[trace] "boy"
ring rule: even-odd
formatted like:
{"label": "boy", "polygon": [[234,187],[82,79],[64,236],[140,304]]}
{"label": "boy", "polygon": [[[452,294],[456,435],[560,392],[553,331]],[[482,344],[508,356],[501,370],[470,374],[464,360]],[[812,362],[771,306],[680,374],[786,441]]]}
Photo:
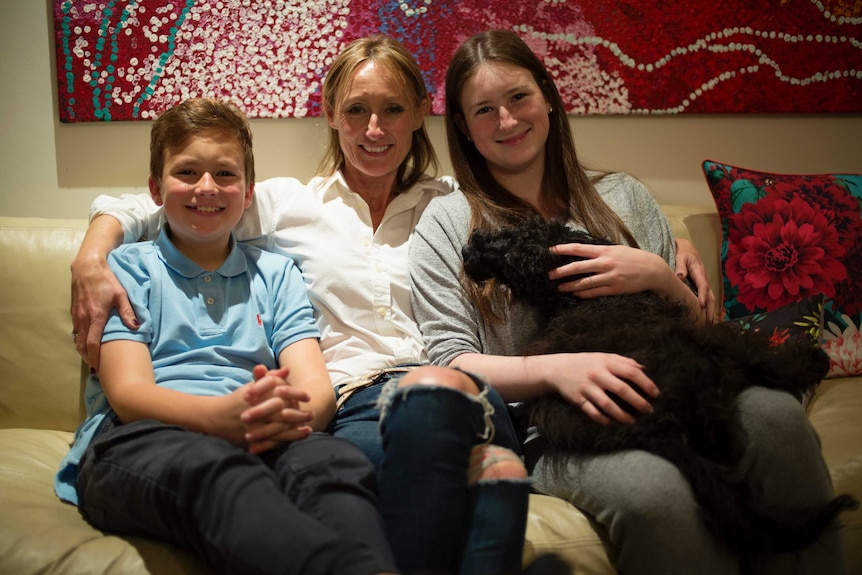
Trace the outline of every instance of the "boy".
{"label": "boy", "polygon": [[86,400],[88,415],[58,473],[54,488],[61,499],[77,504],[83,516],[97,529],[126,535],[154,537],[186,546],[204,558],[215,571],[226,573],[378,573],[395,571],[371,489],[375,470],[354,445],[316,431],[325,428],[335,411],[335,397],[317,340],[319,336],[301,275],[292,260],[235,241],[233,231],[253,195],[254,171],[250,128],[244,115],[232,106],[213,100],[193,98],[162,114],[152,127],[149,187],[153,200],[163,207],[168,223],[156,241],[120,246],[108,261],[129,294],[141,325],[129,330],[115,313],[104,330],[100,370],[87,381]]}

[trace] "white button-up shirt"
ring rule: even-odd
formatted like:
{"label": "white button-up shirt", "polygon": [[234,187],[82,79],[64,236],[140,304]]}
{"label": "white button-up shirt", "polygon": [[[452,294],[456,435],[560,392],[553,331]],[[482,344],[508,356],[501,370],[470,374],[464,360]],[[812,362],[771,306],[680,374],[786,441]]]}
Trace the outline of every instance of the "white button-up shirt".
{"label": "white button-up shirt", "polygon": [[[236,231],[237,238],[293,258],[302,270],[321,334],[321,346],[334,386],[345,384],[375,370],[405,363],[425,363],[427,359],[419,330],[411,309],[408,261],[409,244],[420,216],[431,198],[450,192],[449,184],[429,178],[395,197],[388,206],[377,230],[373,229],[369,207],[360,196],[349,190],[341,173],[328,178],[314,178],[306,185],[293,178],[276,178],[256,183],[252,206],[245,213]],[[98,196],[91,209],[91,218],[104,214],[115,216],[123,226],[126,243],[143,237],[155,238],[162,223],[161,211],[148,195]]]}

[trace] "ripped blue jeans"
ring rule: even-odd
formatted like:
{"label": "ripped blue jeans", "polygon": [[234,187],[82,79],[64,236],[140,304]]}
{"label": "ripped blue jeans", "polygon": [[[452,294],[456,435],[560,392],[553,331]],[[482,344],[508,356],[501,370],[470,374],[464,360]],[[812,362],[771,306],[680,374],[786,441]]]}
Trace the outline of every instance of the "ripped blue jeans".
{"label": "ripped blue jeans", "polygon": [[467,473],[472,447],[482,443],[491,443],[509,448],[520,456],[520,442],[508,414],[507,406],[498,393],[481,380],[473,378],[481,393],[477,397],[442,386],[418,385],[398,389],[397,382],[404,373],[386,373],[377,378],[373,384],[354,392],[338,411],[328,431],[358,445],[377,467],[379,497],[386,530],[398,567],[405,574],[421,573],[473,575],[506,575],[520,572],[530,487],[527,480],[483,480],[469,486]]}

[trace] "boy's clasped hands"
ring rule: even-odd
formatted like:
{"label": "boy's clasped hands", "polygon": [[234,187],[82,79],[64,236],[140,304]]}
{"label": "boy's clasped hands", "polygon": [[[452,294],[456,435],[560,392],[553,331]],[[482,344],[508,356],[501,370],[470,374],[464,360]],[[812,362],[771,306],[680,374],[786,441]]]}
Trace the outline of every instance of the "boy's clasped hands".
{"label": "boy's clasped hands", "polygon": [[237,429],[237,435],[228,439],[239,445],[245,445],[250,453],[260,454],[280,444],[302,439],[312,433],[311,423],[314,414],[310,411],[301,409],[299,404],[310,401],[309,393],[291,386],[288,380],[289,368],[269,370],[263,365],[257,365],[253,371],[254,381],[243,386],[228,397],[235,395],[241,399],[245,408],[240,414],[238,420],[241,429]]}

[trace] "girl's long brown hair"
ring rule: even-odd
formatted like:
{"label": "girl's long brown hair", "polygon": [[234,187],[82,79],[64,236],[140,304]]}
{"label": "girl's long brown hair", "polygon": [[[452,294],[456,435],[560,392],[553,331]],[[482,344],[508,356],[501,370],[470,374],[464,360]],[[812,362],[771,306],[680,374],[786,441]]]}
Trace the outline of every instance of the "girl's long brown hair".
{"label": "girl's long brown hair", "polygon": [[[537,210],[497,182],[491,174],[486,161],[457,125],[456,118],[462,117],[461,96],[465,84],[482,63],[499,62],[512,64],[530,72],[551,107],[549,135],[545,147],[545,163],[540,202],[558,213],[580,224],[592,235],[637,247],[637,242],[617,214],[602,200],[594,185],[604,174],[591,178],[579,162],[563,101],[550,74],[529,46],[514,31],[492,30],[470,37],[455,52],[448,67],[445,87],[447,140],[454,174],[472,209],[471,231],[516,224],[527,217],[538,215]],[[501,292],[495,282],[477,283],[462,277],[464,286],[486,320],[495,321],[501,318],[497,310],[504,309]]]}

